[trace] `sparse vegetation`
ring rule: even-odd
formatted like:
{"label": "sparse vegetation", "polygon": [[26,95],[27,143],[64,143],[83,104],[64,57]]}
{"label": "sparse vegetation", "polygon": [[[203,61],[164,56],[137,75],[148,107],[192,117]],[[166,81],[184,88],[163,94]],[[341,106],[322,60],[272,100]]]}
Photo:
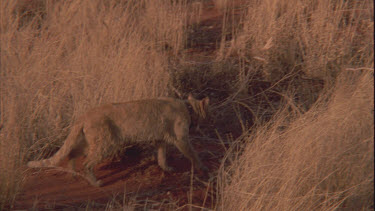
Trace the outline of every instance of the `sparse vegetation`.
{"label": "sparse vegetation", "polygon": [[[333,210],[347,209],[373,210],[374,156],[374,89],[373,85],[374,65],[374,9],[371,1],[337,0],[269,0],[259,1],[251,0],[215,1],[126,0],[32,1],[1,1],[0,10],[0,129],[0,209],[13,207],[26,179],[25,162],[51,156],[62,145],[75,119],[88,109],[105,103],[163,96],[178,97],[175,90],[185,98],[190,91],[198,97],[209,96],[213,105],[211,113],[213,125],[201,126],[202,140],[207,139],[226,149],[226,153],[206,152],[217,160],[210,168],[218,180],[205,191],[203,202],[209,194],[212,202],[203,204],[207,209],[226,210]],[[148,203],[172,209],[194,205],[175,202],[137,201],[131,197],[133,206],[146,208]],[[200,22],[206,10],[217,11],[220,15],[209,22]],[[108,199],[107,209],[129,205]]]}

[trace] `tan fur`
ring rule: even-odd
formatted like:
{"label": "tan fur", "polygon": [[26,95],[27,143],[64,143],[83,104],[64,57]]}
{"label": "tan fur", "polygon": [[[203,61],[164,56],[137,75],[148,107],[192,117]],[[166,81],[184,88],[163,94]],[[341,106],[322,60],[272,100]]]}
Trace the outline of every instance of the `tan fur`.
{"label": "tan fur", "polygon": [[[188,137],[191,118],[206,118],[209,99],[196,100],[190,94],[187,101],[170,98],[162,98],[141,100],[122,103],[116,103],[105,105],[92,109],[82,116],[71,129],[71,131],[64,144],[56,154],[50,158],[45,160],[28,162],[28,167],[56,167],[64,158],[68,157],[70,167],[74,172],[74,161],[77,157],[85,155],[85,177],[93,186],[100,186],[102,182],[97,180],[93,173],[93,167],[103,159],[115,155],[123,150],[128,145],[132,143],[138,143],[153,144],[157,146],[158,150],[158,163],[163,170],[168,171],[173,169],[166,164],[166,144],[174,144],[186,157],[190,159],[194,167],[206,171],[206,167],[201,162],[196,153],[191,146]],[[192,107],[193,112],[192,117],[189,113],[187,105]]]}

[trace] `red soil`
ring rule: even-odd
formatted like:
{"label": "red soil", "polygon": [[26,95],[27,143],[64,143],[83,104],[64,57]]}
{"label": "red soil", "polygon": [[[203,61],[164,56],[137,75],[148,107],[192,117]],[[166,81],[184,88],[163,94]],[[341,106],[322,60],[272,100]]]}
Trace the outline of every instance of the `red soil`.
{"label": "red soil", "polygon": [[[171,147],[168,151],[169,164],[176,170],[171,173],[163,172],[154,158],[152,151],[141,152],[138,150],[130,150],[121,160],[115,161],[106,160],[95,168],[95,175],[103,182],[103,186],[99,188],[91,186],[86,180],[79,176],[74,177],[72,174],[51,168],[45,169],[27,169],[25,181],[22,193],[18,195],[15,206],[18,209],[22,209],[36,207],[40,209],[76,208],[84,207],[90,202],[90,207],[104,208],[107,203],[114,199],[122,202],[124,197],[127,202],[132,201],[135,203],[148,199],[150,204],[157,202],[154,206],[161,208],[171,206],[181,206],[190,203],[200,206],[212,207],[214,202],[212,197],[212,184],[208,188],[206,179],[196,174],[191,187],[191,167],[190,161],[183,156],[178,150]],[[202,143],[200,146],[194,145],[204,163],[209,168],[211,173],[218,168],[218,161],[216,157],[222,154],[222,148],[216,144],[207,145]],[[79,159],[77,163],[77,169],[81,169],[83,159]],[[189,191],[193,186],[192,201],[189,202]],[[210,147],[217,155],[206,151]],[[204,146],[205,150],[201,151]]]}

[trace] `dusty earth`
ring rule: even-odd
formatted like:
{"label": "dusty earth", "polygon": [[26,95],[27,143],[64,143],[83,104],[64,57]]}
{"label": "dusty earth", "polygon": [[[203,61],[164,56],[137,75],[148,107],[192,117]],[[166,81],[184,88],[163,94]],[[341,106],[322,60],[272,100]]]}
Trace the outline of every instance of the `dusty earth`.
{"label": "dusty earth", "polygon": [[[190,161],[183,156],[178,150],[171,146],[168,150],[169,164],[176,170],[172,173],[163,172],[157,164],[154,151],[152,148],[144,150],[136,147],[130,148],[125,155],[117,160],[107,160],[96,167],[95,172],[97,178],[103,181],[103,187],[98,188],[89,185],[87,181],[79,176],[74,176],[67,172],[52,168],[44,169],[27,169],[24,187],[22,192],[18,197],[15,208],[22,209],[35,207],[39,209],[85,208],[86,207],[102,209],[112,200],[118,203],[127,203],[137,207],[137,203],[141,209],[146,203],[148,208],[173,208],[192,203],[198,207],[213,207],[213,183],[208,183],[204,175],[200,175],[195,172],[193,181],[191,178],[191,166]],[[200,140],[192,140],[194,147],[198,152],[200,157],[213,174],[216,168],[217,170],[219,164],[217,159],[223,152],[223,148],[219,149],[218,144],[210,144],[202,139]],[[83,158],[77,162],[77,168],[81,169]],[[191,198],[190,194],[191,186],[193,189]],[[63,162],[61,166],[65,166],[66,162]]]}
{"label": "dusty earth", "polygon": [[[215,131],[210,135],[199,133],[191,134],[191,141],[203,162],[209,169],[212,176],[210,180],[194,173],[194,179],[190,179],[192,175],[190,161],[183,156],[175,147],[171,146],[168,150],[169,163],[176,171],[172,173],[165,173],[159,167],[155,158],[155,149],[141,150],[136,148],[128,150],[123,157],[117,160],[106,160],[95,168],[96,177],[104,182],[104,186],[99,188],[90,186],[86,180],[79,176],[74,177],[69,173],[56,169],[49,168],[41,169],[25,169],[25,179],[22,191],[17,197],[14,209],[63,209],[96,208],[100,210],[111,204],[116,207],[121,207],[126,203],[141,209],[146,208],[151,209],[173,209],[178,208],[184,210],[188,209],[187,204],[192,205],[194,209],[209,208],[214,208],[216,203],[215,194],[215,177],[225,150],[223,144],[218,141]],[[212,58],[221,38],[221,28],[222,14],[214,8],[211,2],[207,1],[203,6],[202,15],[191,33],[192,44],[188,47],[187,52],[191,53],[192,58]],[[77,168],[81,169],[83,158],[77,162]]]}

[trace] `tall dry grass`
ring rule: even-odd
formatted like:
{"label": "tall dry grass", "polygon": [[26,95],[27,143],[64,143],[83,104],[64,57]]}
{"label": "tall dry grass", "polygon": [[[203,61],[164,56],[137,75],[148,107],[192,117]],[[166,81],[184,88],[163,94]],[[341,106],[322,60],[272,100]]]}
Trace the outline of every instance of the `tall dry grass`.
{"label": "tall dry grass", "polygon": [[218,55],[218,60],[232,57],[239,58],[258,67],[257,69],[263,73],[265,79],[269,81],[277,81],[287,74],[293,72],[303,72],[307,78],[318,78],[330,82],[343,68],[364,67],[373,67],[374,30],[373,26],[374,10],[372,1],[316,0],[312,1],[308,0],[268,0],[262,1],[248,0],[246,11],[243,15],[242,20],[239,25],[231,26],[236,33],[230,43],[222,43],[221,50]]}
{"label": "tall dry grass", "polygon": [[232,163],[226,168],[222,168],[219,179],[220,210],[335,210],[339,209],[352,210],[368,210],[373,209],[374,186],[374,99],[373,72],[351,72],[340,74],[336,84],[331,93],[324,95],[307,113],[300,115],[291,115],[290,108],[276,114],[268,124],[257,128],[241,140],[243,150],[230,152],[226,161]]}
{"label": "tall dry grass", "polygon": [[1,68],[0,72],[1,116],[0,120],[4,127],[1,132],[0,153],[0,209],[7,204],[12,204],[22,180],[22,166],[26,160],[49,156],[61,145],[75,119],[87,109],[109,102],[117,102],[150,97],[164,96],[169,94],[169,82],[168,57],[175,55],[183,48],[186,40],[184,30],[187,20],[186,1],[173,2],[165,0],[159,1],[138,0],[120,1],[82,0],[80,1],[35,1],[36,6],[28,1],[5,1],[1,3]]}
{"label": "tall dry grass", "polygon": [[[219,173],[218,182],[218,210],[373,210],[374,184],[374,93],[373,78],[374,56],[373,48],[374,22],[373,4],[369,1],[326,1],[322,0],[310,1],[281,1],[267,0],[265,1],[249,1],[247,12],[243,16],[243,25],[238,25],[236,36],[228,43],[223,44],[217,58],[221,60],[238,59],[244,63],[243,72],[257,71],[262,73],[265,79],[276,87],[286,80],[289,84],[284,90],[276,89],[276,93],[284,98],[284,103],[279,111],[275,113],[270,121],[265,124],[257,125],[249,131],[245,131],[226,155]],[[297,96],[306,95],[313,89],[312,84],[304,83],[311,79],[323,80],[325,84],[325,94],[321,94],[318,101],[313,100],[307,101],[309,110],[305,113],[299,108]],[[250,84],[248,80],[241,83]]]}

